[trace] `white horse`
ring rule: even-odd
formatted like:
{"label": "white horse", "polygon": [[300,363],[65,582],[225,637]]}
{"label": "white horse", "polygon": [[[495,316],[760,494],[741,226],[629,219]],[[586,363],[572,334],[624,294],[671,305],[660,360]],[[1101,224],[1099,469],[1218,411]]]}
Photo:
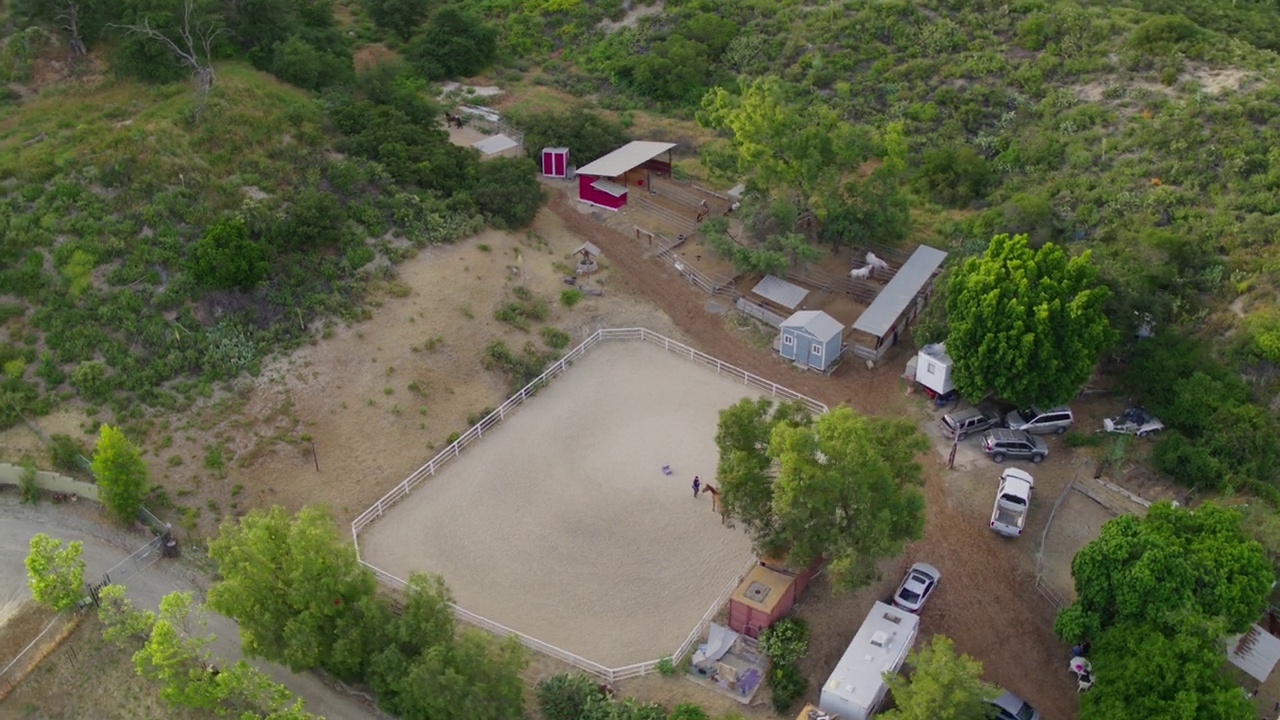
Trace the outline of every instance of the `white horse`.
{"label": "white horse", "polygon": [[883,271],[888,272],[890,269],[888,263],[881,259],[872,252],[867,252],[865,259],[869,267],[875,267],[877,271]]}
{"label": "white horse", "polygon": [[850,279],[868,279],[872,274],[875,268],[869,264],[860,268],[853,269],[849,274]]}

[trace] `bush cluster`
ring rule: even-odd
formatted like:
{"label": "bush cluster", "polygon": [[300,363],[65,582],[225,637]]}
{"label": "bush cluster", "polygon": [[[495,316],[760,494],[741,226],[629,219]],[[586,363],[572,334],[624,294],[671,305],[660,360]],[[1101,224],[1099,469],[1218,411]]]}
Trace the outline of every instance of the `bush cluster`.
{"label": "bush cluster", "polygon": [[770,660],[768,678],[774,709],[780,713],[786,713],[797,700],[804,695],[808,688],[808,681],[799,669],[798,662],[806,653],[809,636],[808,625],[799,617],[783,617],[760,632],[759,648]]}

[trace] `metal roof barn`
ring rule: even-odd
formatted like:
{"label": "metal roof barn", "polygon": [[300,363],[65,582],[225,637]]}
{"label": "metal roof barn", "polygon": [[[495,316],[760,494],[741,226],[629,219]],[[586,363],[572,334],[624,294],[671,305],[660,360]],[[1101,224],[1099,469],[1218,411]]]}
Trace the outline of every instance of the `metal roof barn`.
{"label": "metal roof barn", "polygon": [[781,279],[772,275],[766,275],[750,292],[790,310],[794,310],[805,298],[809,294],[809,290]]}
{"label": "metal roof barn", "polygon": [[929,246],[921,245],[895,275],[853,325],[853,329],[878,337],[882,336],[892,327],[943,262],[948,253]]}
{"label": "metal roof barn", "polygon": [[647,141],[634,141],[597,159],[578,169],[576,174],[610,178],[616,177],[675,148],[675,143]]}

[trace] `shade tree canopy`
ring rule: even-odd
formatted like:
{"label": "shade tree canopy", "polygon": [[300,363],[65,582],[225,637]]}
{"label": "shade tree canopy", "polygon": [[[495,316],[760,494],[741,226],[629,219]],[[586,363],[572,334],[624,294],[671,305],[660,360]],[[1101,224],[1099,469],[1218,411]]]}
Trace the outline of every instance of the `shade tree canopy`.
{"label": "shade tree canopy", "polygon": [[981,681],[982,663],[968,655],[956,653],[952,640],[944,635],[934,635],[928,643],[910,651],[906,662],[910,669],[910,676],[897,673],[885,673],[885,681],[892,693],[894,708],[878,715],[884,720],[988,720],[990,709],[988,702],[999,694],[999,688]]}
{"label": "shade tree canopy", "polygon": [[63,540],[38,532],[29,540],[29,553],[25,560],[28,577],[28,583],[34,599],[59,612],[72,608],[84,595],[83,579],[85,563],[81,557],[82,545],[81,541],[72,541],[63,546]]}
{"label": "shade tree canopy", "polygon": [[1157,502],[1142,519],[1128,514],[1105,522],[1099,536],[1076,553],[1071,565],[1078,598],[1058,615],[1054,630],[1068,643],[1092,637],[1118,623],[1147,624],[1165,628],[1186,615],[1221,619],[1225,632],[1241,633],[1259,618],[1275,574],[1259,543],[1245,534],[1238,511],[1209,502],[1193,510]]}
{"label": "shade tree canopy", "polygon": [[717,438],[720,457],[717,473],[727,514],[744,522],[762,553],[785,550],[794,563],[805,564],[824,557],[835,588],[851,590],[876,577],[875,561],[899,552],[906,541],[920,537],[923,527],[922,469],[914,457],[928,448],[928,441],[910,421],[862,416],[841,406],[810,421],[797,405],[776,405],[768,399],[741,401],[722,412]]}
{"label": "shade tree canopy", "polygon": [[90,468],[100,489],[100,496],[103,504],[117,520],[123,523],[132,523],[148,489],[148,469],[141,456],[140,448],[134,444],[116,427],[104,424],[99,428],[99,435],[91,462]]}
{"label": "shade tree canopy", "polygon": [[1071,258],[1060,247],[1049,242],[1037,249],[1029,248],[1026,236],[996,235],[982,256],[969,258],[951,271],[946,292],[948,354],[953,358],[953,382],[963,397],[980,398],[991,392],[1015,405],[1054,405],[1073,397],[1090,375],[1102,351],[1111,346],[1117,336],[1103,310],[1109,290],[1099,284],[1088,251]]}

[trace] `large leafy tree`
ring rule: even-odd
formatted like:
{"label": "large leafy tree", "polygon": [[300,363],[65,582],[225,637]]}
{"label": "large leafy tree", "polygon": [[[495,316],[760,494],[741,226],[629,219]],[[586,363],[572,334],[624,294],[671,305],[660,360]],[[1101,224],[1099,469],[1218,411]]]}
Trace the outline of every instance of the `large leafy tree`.
{"label": "large leafy tree", "polygon": [[82,545],[81,541],[72,541],[63,548],[63,540],[39,533],[30,538],[29,553],[25,560],[29,585],[34,599],[59,612],[73,607],[84,595],[83,578],[85,563],[81,557]]}
{"label": "large leafy tree", "polygon": [[968,655],[956,653],[951,639],[943,635],[934,635],[928,644],[914,650],[908,655],[907,663],[911,669],[909,678],[897,673],[886,673],[885,680],[892,693],[895,708],[879,715],[885,720],[988,720],[990,709],[988,702],[999,694],[998,688],[981,681],[982,663]]}
{"label": "large leafy tree", "polygon": [[406,55],[424,76],[431,80],[438,80],[475,75],[489,65],[497,50],[497,30],[486,24],[480,16],[454,5],[445,5],[431,15],[420,33],[405,48]]}
{"label": "large leafy tree", "polygon": [[207,227],[201,237],[194,245],[190,262],[191,270],[197,282],[213,288],[251,288],[265,277],[268,269],[265,244],[251,238],[245,222],[236,216],[222,219]]}
{"label": "large leafy tree", "polygon": [[729,135],[729,147],[713,146],[706,151],[708,165],[720,173],[749,177],[775,194],[788,198],[802,209],[809,210],[820,197],[831,195],[842,174],[866,157],[871,147],[870,138],[865,132],[845,122],[827,105],[820,103],[803,104],[790,98],[787,84],[775,75],[751,80],[738,95],[718,86],[703,97],[698,119],[701,124],[721,131]]}
{"label": "large leafy tree", "polygon": [[800,403],[777,403],[769,398],[762,397],[754,400],[745,398],[721,411],[715,440],[719,453],[717,476],[721,498],[727,516],[743,523],[759,547],[766,550],[776,550],[777,521],[773,511],[773,458],[769,452],[769,441],[774,427],[781,424],[804,424],[810,421],[809,412]]}
{"label": "large leafy tree", "polygon": [[1092,646],[1091,657],[1095,678],[1094,686],[1081,696],[1079,720],[1109,720],[1113,718],[1141,718],[1148,720],[1250,720],[1256,716],[1253,706],[1237,685],[1222,672],[1224,661],[1221,624],[1192,616],[1180,619],[1176,626],[1163,628],[1150,624],[1123,622],[1104,632]]}
{"label": "large leafy tree", "polygon": [[514,229],[524,227],[531,223],[545,200],[545,194],[536,177],[537,167],[526,157],[495,158],[479,164],[476,183],[471,193],[476,206],[495,227]]}
{"label": "large leafy tree", "polygon": [[132,523],[148,489],[148,472],[139,448],[126,438],[118,428],[103,423],[100,429],[90,468],[100,489],[100,497],[105,507],[122,523]]}
{"label": "large leafy tree", "polygon": [[921,537],[924,521],[924,498],[918,488],[923,485],[922,469],[914,457],[929,448],[928,441],[914,423],[903,419],[862,416],[847,407],[838,407],[805,426],[779,425],[771,432],[770,453],[779,463],[773,494],[773,508],[782,540],[790,547],[790,556],[803,563],[825,556],[832,583],[838,589],[854,589],[877,577],[876,561],[899,553],[906,541]]}
{"label": "large leafy tree", "polygon": [[208,605],[238,622],[245,653],[277,661],[296,669],[342,664],[334,656],[338,629],[348,621],[356,606],[375,592],[375,581],[370,572],[359,564],[353,547],[340,536],[327,510],[306,506],[292,519],[278,505],[268,510],[254,510],[238,520],[227,519],[220,529],[218,537],[209,542],[209,555],[216,561],[221,580],[209,590]]}
{"label": "large leafy tree", "polygon": [[1054,630],[1068,642],[1089,638],[1121,622],[1167,626],[1185,615],[1221,618],[1226,632],[1242,632],[1259,617],[1275,575],[1259,543],[1245,535],[1238,511],[1210,503],[1193,510],[1159,502],[1141,519],[1131,515],[1117,517],[1105,523],[1098,538],[1085,545],[1072,560],[1072,571],[1078,598],[1058,615]]}
{"label": "large leafy tree", "polygon": [[1072,258],[1052,242],[1031,250],[1025,236],[995,235],[983,256],[970,258],[952,271],[947,289],[948,353],[954,360],[954,383],[963,396],[981,397],[992,391],[1005,400],[1021,405],[1058,403],[1072,397],[1089,376],[1101,352],[1113,343],[1116,335],[1102,309],[1109,291],[1099,285],[1087,251]]}
{"label": "large leafy tree", "polygon": [[543,148],[552,147],[565,147],[569,149],[571,163],[583,165],[625,144],[629,138],[623,126],[614,120],[599,114],[586,104],[561,110],[549,110],[540,112],[516,115],[513,120],[524,134],[524,146],[530,157],[537,161]]}

